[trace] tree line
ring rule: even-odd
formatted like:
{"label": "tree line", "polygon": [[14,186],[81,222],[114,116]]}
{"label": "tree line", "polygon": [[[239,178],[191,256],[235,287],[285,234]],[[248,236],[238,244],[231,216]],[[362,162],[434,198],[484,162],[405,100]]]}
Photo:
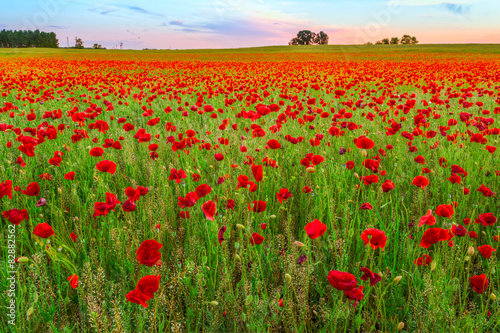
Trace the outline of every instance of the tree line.
{"label": "tree line", "polygon": [[7,30],[3,29],[0,33],[0,47],[5,48],[17,48],[32,47],[55,48],[59,48],[59,43],[54,32],[42,32],[37,29],[35,31],[27,30]]}
{"label": "tree line", "polygon": [[323,45],[327,45],[328,43],[329,38],[327,34],[322,31],[318,32],[320,33],[315,33],[309,30],[302,30],[297,33],[297,37],[293,38],[289,43],[289,45],[310,45],[314,44]]}
{"label": "tree line", "polygon": [[[419,42],[415,36],[411,36],[406,34],[401,39],[397,37],[387,38],[385,38],[376,42],[375,41],[375,45],[396,45],[400,44],[407,45],[415,45],[419,43]],[[369,42],[368,41],[367,45],[373,45],[373,43]]]}

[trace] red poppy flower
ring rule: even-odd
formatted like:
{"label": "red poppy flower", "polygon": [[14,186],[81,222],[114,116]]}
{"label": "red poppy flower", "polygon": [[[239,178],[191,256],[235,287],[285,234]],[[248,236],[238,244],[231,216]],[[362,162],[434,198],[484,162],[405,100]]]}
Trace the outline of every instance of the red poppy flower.
{"label": "red poppy flower", "polygon": [[264,238],[264,237],[259,234],[255,232],[251,235],[250,242],[253,245],[259,245],[263,242]]}
{"label": "red poppy flower", "polygon": [[361,234],[361,238],[366,246],[369,243],[371,247],[374,249],[381,248],[383,252],[386,245],[387,238],[384,232],[378,229],[370,228],[371,229],[367,229]]}
{"label": "red poppy flower", "polygon": [[214,156],[217,161],[222,161],[224,158],[223,154],[219,153],[216,153]]}
{"label": "red poppy flower", "polygon": [[452,205],[438,205],[440,206],[436,207],[436,214],[439,216],[447,218],[451,218],[452,217],[454,213],[454,209]]}
{"label": "red poppy flower", "polygon": [[365,286],[360,286],[357,288],[355,288],[348,291],[344,291],[344,295],[348,298],[352,300],[354,300],[354,302],[353,306],[356,306],[357,302],[364,298],[364,295],[362,291],[364,287]]}
{"label": "red poppy flower", "polygon": [[99,157],[103,155],[104,154],[104,150],[100,147],[93,147],[89,152],[90,156],[97,157]]}
{"label": "red poppy flower", "polygon": [[209,194],[212,190],[212,188],[207,184],[203,184],[196,187],[195,192],[198,198],[200,198],[204,197]]}
{"label": "red poppy flower", "polygon": [[149,192],[149,188],[141,186],[139,186],[135,189],[130,186],[125,189],[125,194],[130,200],[135,202],[140,200],[140,197],[145,195]]}
{"label": "red poppy flower", "polygon": [[352,170],[354,167],[354,162],[352,161],[348,161],[346,164],[346,168],[350,170]]}
{"label": "red poppy flower", "polygon": [[76,289],[78,285],[78,279],[79,279],[78,275],[75,274],[67,278],[68,282],[69,281],[70,286],[74,289]]}
{"label": "red poppy flower", "polygon": [[342,272],[334,270],[330,271],[327,278],[330,283],[335,289],[339,290],[348,291],[353,289],[357,287],[357,281],[354,275],[347,272]]}
{"label": "red poppy flower", "polygon": [[304,228],[307,234],[311,239],[315,239],[324,235],[327,229],[327,226],[317,219],[314,219],[313,221],[307,224]]}
{"label": "red poppy flower", "polygon": [[415,259],[414,263],[418,266],[425,266],[429,265],[432,261],[431,257],[428,255],[423,255],[423,256],[416,259]]}
{"label": "red poppy flower", "polygon": [[475,223],[480,224],[481,224],[484,226],[490,226],[497,222],[497,217],[495,216],[491,213],[484,213],[479,215],[478,219],[476,219]]}
{"label": "red poppy flower", "polygon": [[280,203],[283,203],[283,201],[287,202],[287,199],[293,196],[288,190],[289,189],[283,188],[285,189],[280,189],[280,191],[276,193],[277,198]]}
{"label": "red poppy flower", "polygon": [[497,148],[493,146],[487,146],[485,147],[488,152],[492,154],[496,151]]}
{"label": "red poppy flower", "polygon": [[184,219],[186,219],[190,218],[190,214],[189,211],[181,211],[179,214],[180,217]]}
{"label": "red poppy flower", "polygon": [[383,192],[388,192],[394,189],[395,187],[395,183],[390,180],[387,179],[382,185],[382,188]]}
{"label": "red poppy flower", "polygon": [[26,209],[18,210],[20,209],[11,209],[3,212],[3,215],[7,220],[15,225],[19,225],[21,221],[25,220],[29,220],[29,218],[28,213]]}
{"label": "red poppy flower", "polygon": [[26,165],[26,164],[21,156],[18,156],[15,162],[16,164],[20,164],[22,168],[23,166],[23,169]]}
{"label": "red poppy flower", "polygon": [[496,193],[492,192],[490,188],[486,187],[483,183],[482,186],[475,191],[481,192],[485,197],[497,196],[496,195]]}
{"label": "red poppy flower", "polygon": [[370,139],[363,136],[355,140],[355,146],[361,149],[369,149],[367,150],[374,148],[375,145],[373,141]]}
{"label": "red poppy flower", "polygon": [[214,216],[216,209],[216,204],[212,201],[211,200],[206,202],[202,205],[202,210],[205,215],[207,219],[212,221],[214,220]]}
{"label": "red poppy flower", "polygon": [[40,191],[40,188],[37,182],[32,182],[27,186],[26,190],[22,190],[21,193],[26,195],[29,196],[33,196],[37,197]]}
{"label": "red poppy flower", "polygon": [[429,209],[426,215],[422,216],[419,221],[418,227],[420,227],[424,225],[424,224],[432,226],[432,225],[436,224],[436,219],[432,214],[432,210]]}
{"label": "red poppy flower", "polygon": [[0,199],[1,199],[5,196],[6,196],[10,199],[12,199],[12,182],[11,180],[7,180],[4,182],[0,183]]}
{"label": "red poppy flower", "polygon": [[172,170],[171,168],[171,173],[169,177],[169,180],[175,180],[177,184],[178,183],[181,183],[181,179],[183,179],[187,177],[187,176],[184,170],[179,169],[179,170],[173,168]]}
{"label": "red poppy flower", "polygon": [[480,274],[482,275],[477,275],[470,277],[470,283],[476,293],[483,294],[486,289],[487,289],[489,282],[485,274]]}
{"label": "red poppy flower", "polygon": [[64,175],[64,179],[69,180],[74,180],[75,178],[75,172],[72,171]]}
{"label": "red poppy flower", "polygon": [[145,265],[151,267],[156,264],[157,261],[161,259],[161,254],[159,251],[163,245],[155,240],[146,240],[142,242],[136,253],[137,259],[141,265]]}
{"label": "red poppy flower", "polygon": [[461,177],[454,173],[448,178],[446,179],[449,180],[452,184],[456,184],[456,183],[460,184],[461,182]]}
{"label": "red poppy flower", "polygon": [[121,203],[122,202],[118,201],[116,195],[112,194],[113,193],[106,192],[106,202],[96,202],[94,205],[95,211],[93,215],[94,220],[96,216],[106,216],[111,210],[115,210],[116,205]]}
{"label": "red poppy flower", "polygon": [[255,164],[251,166],[251,168],[252,172],[256,181],[256,182],[260,182],[263,178],[263,172],[262,165],[255,165]]}
{"label": "red poppy flower", "polygon": [[363,209],[364,210],[369,210],[373,209],[373,206],[369,203],[363,203],[362,206],[359,207],[359,210]]}
{"label": "red poppy flower", "polygon": [[307,186],[304,186],[303,190],[302,188],[302,193],[308,193],[312,192],[312,189]]}
{"label": "red poppy flower", "polygon": [[147,275],[139,280],[135,289],[130,292],[126,295],[127,301],[128,302],[139,304],[146,308],[148,306],[146,302],[152,298],[154,298],[154,294],[159,288],[159,282],[161,278],[161,275],[156,276],[152,275]]}
{"label": "red poppy flower", "polygon": [[116,171],[116,164],[112,161],[106,160],[104,160],[96,164],[96,168],[100,171],[103,172],[107,172],[111,174],[114,174]]}
{"label": "red poppy flower", "polygon": [[53,228],[47,223],[39,223],[34,229],[33,234],[41,238],[47,238],[54,234]]}
{"label": "red poppy flower", "polygon": [[76,243],[76,241],[78,237],[77,235],[72,232],[71,231],[70,237],[74,243],[75,241]]}
{"label": "red poppy flower", "polygon": [[456,236],[462,237],[466,235],[467,233],[467,231],[465,227],[461,225],[453,225],[451,229],[452,233]]}
{"label": "red poppy flower", "polygon": [[269,148],[273,149],[277,149],[281,148],[281,144],[276,140],[274,139],[272,139],[268,141],[267,144],[269,147]]}
{"label": "red poppy flower", "polygon": [[439,242],[440,241],[447,241],[451,239],[450,231],[445,229],[439,228],[430,228],[425,231],[422,237],[420,245],[421,247],[428,248],[433,244],[435,244]]}
{"label": "red poppy flower", "polygon": [[360,278],[364,281],[368,280],[369,279],[370,281],[370,285],[373,286],[374,286],[383,279],[382,278],[379,274],[373,272],[369,269],[365,267],[363,267],[359,270],[364,273]]}
{"label": "red poppy flower", "polygon": [[469,231],[468,234],[470,238],[474,238],[474,239],[478,238],[478,237],[477,233],[473,231]]}
{"label": "red poppy flower", "polygon": [[423,156],[419,155],[418,156],[414,158],[414,161],[420,164],[425,164],[425,158]]}
{"label": "red poppy flower", "polygon": [[235,204],[234,200],[232,199],[228,199],[226,206],[226,209],[230,209],[234,210]]}
{"label": "red poppy flower", "polygon": [[429,180],[424,176],[416,176],[413,180],[413,185],[414,185],[421,188],[422,189],[429,185]]}
{"label": "red poppy flower", "polygon": [[144,307],[146,308],[147,307],[147,303],[146,303],[149,299],[148,297],[141,293],[138,289],[135,289],[126,294],[127,302],[131,302],[133,303],[140,304]]}
{"label": "red poppy flower", "polygon": [[379,177],[375,175],[368,175],[370,176],[365,176],[363,177],[363,181],[365,185],[370,185],[374,183],[378,183],[379,179]]}
{"label": "red poppy flower", "polygon": [[125,212],[132,212],[136,210],[137,206],[134,202],[134,201],[129,198],[122,204],[122,207]]}
{"label": "red poppy flower", "polygon": [[487,259],[489,259],[492,255],[494,250],[495,251],[497,250],[492,247],[493,246],[488,245],[485,245],[478,247],[479,252]]}
{"label": "red poppy flower", "polygon": [[252,210],[254,212],[258,213],[262,212],[266,210],[267,204],[265,201],[260,201],[260,200],[258,201],[251,201],[253,202],[248,205],[248,210]]}
{"label": "red poppy flower", "polygon": [[225,226],[221,226],[223,227],[219,230],[218,235],[219,244],[222,245],[222,242],[225,240],[223,236],[224,234],[227,229],[227,227]]}

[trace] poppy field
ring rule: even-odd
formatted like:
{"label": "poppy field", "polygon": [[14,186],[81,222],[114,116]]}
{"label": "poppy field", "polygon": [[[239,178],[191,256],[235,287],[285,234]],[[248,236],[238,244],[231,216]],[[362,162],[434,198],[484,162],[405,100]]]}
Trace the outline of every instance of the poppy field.
{"label": "poppy field", "polygon": [[0,211],[1,217],[0,332],[391,332],[398,331],[472,332],[499,331],[498,273],[500,165],[500,57],[495,53],[448,48],[442,52],[428,52],[419,47],[387,48],[384,54],[371,47],[348,47],[336,52],[303,52],[308,48],[289,48],[218,51],[54,51],[43,53],[0,54]]}

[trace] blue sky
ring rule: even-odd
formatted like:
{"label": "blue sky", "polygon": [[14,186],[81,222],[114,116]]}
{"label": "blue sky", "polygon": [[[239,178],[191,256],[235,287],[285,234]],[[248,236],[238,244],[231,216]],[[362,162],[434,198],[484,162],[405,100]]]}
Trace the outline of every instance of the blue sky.
{"label": "blue sky", "polygon": [[331,44],[357,44],[369,41],[374,42],[385,37],[400,36],[407,34],[416,36],[421,43],[500,43],[500,11],[497,0],[344,0],[332,1],[312,0],[308,1],[220,0],[151,1],[113,0],[24,0],[3,2],[0,7],[0,29],[37,29],[56,32],[61,46],[66,46],[68,37],[70,45],[74,45],[75,36],[82,38],[85,46],[89,47],[97,43],[109,48],[117,47],[122,41],[125,48],[135,49],[152,48],[186,49],[191,48],[223,48],[274,45],[285,45],[300,30],[307,29],[317,32],[321,30],[329,35]]}

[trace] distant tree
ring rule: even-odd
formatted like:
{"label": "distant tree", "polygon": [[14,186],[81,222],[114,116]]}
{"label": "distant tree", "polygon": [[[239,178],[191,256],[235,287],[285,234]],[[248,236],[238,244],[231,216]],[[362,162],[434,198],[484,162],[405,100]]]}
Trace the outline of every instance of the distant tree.
{"label": "distant tree", "polygon": [[396,45],[399,44],[399,38],[397,37],[392,37],[390,41],[391,46],[392,45]]}
{"label": "distant tree", "polygon": [[102,45],[96,43],[93,45],[93,49],[103,49]]}
{"label": "distant tree", "polygon": [[297,33],[297,37],[293,38],[289,43],[289,45],[309,45],[313,43],[314,41],[315,33],[314,33],[309,30],[302,30]]}
{"label": "distant tree", "polygon": [[375,44],[376,45],[382,45],[383,44],[382,40],[378,40],[380,41],[376,41]]}
{"label": "distant tree", "polygon": [[371,42],[367,42],[363,45],[370,45],[370,46],[374,44]]}
{"label": "distant tree", "polygon": [[83,43],[84,43],[82,39],[80,38],[76,38],[75,44],[75,48],[78,49],[82,49],[84,48]]}
{"label": "distant tree", "polygon": [[382,44],[387,45],[391,44],[390,43],[390,42],[389,38],[386,38],[382,39]]}
{"label": "distant tree", "polygon": [[317,34],[315,34],[314,43],[320,45],[328,45],[329,38],[327,34],[325,32],[321,31]]}
{"label": "distant tree", "polygon": [[419,42],[416,38],[416,37],[408,35],[404,35],[401,39],[401,44],[403,44],[407,45],[412,44],[414,45],[419,43]]}

